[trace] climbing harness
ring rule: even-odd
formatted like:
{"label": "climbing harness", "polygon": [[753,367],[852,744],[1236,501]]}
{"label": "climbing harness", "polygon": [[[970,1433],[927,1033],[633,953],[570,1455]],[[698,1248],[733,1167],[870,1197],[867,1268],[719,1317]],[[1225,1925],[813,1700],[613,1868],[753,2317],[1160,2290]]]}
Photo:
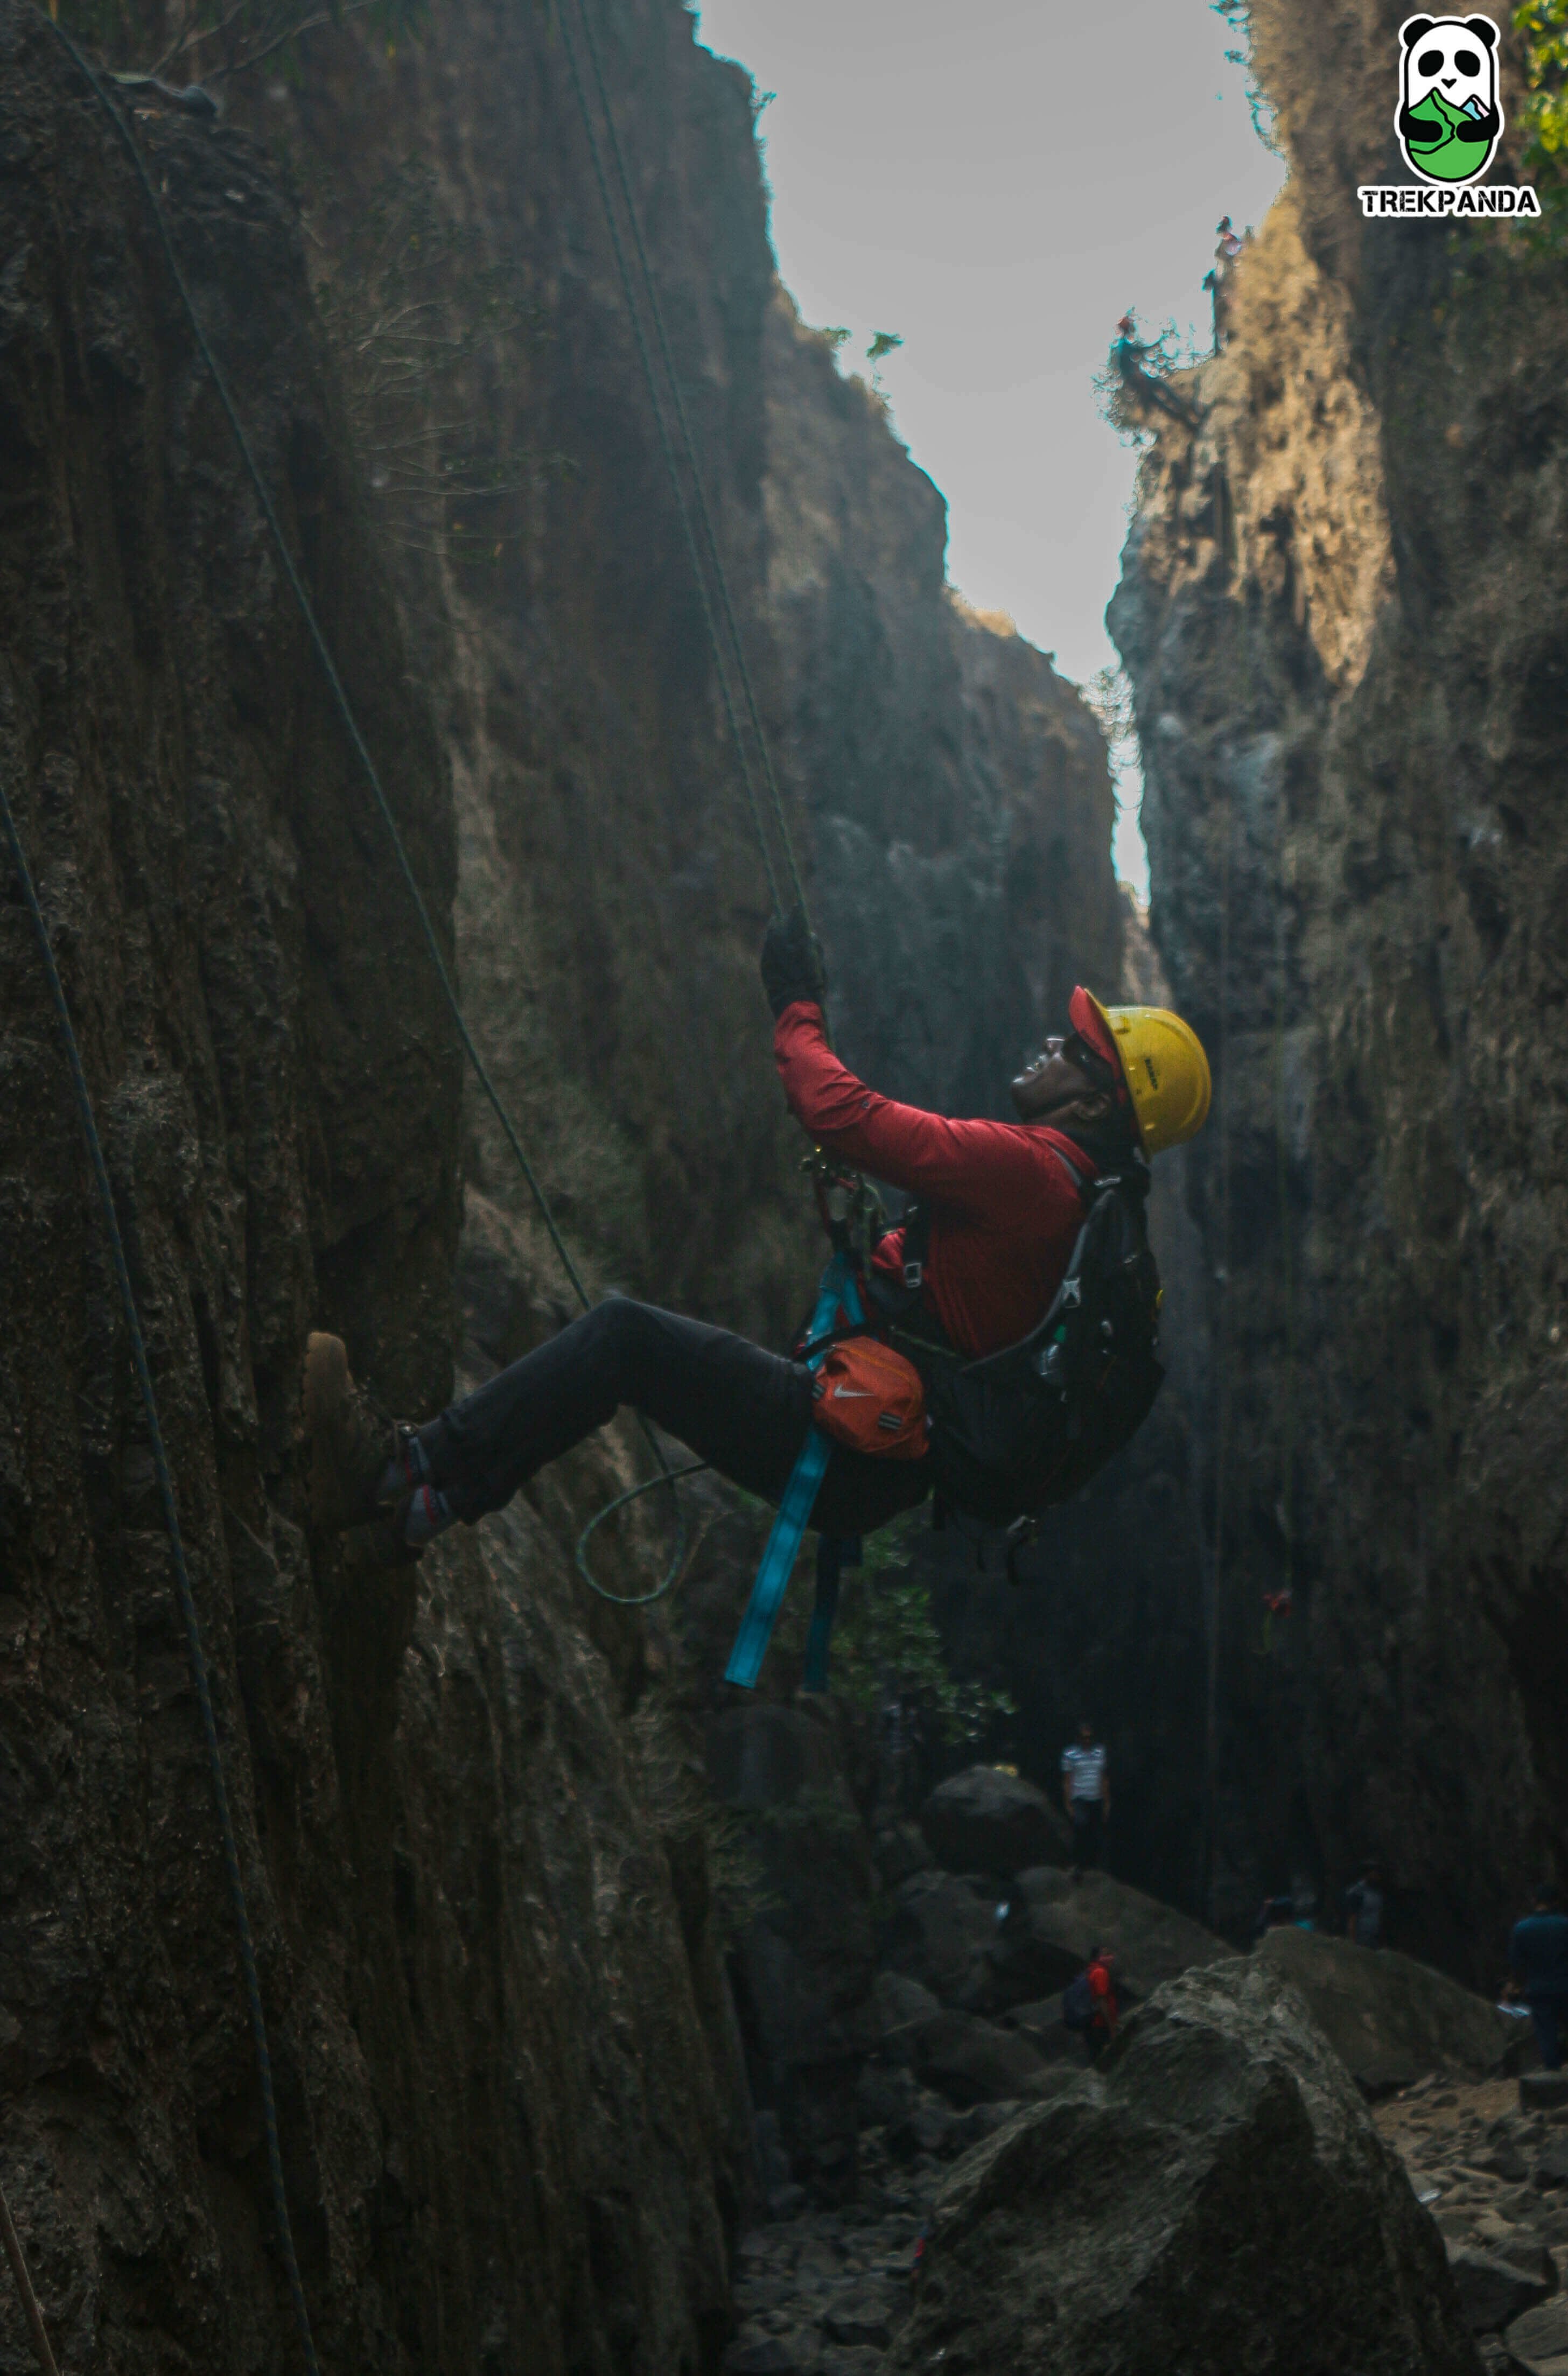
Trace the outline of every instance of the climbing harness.
{"label": "climbing harness", "polygon": [[207,1752],[261,2094],[270,2185],[282,2262],[306,2364],[314,2376],[318,2366],[296,2258],[283,2177],[270,2053],[253,1934],[223,1768],[203,1642],[184,1545],[173,1483],[142,1329],[118,1223],[112,1188],[77,1042],[50,937],[5,784],[0,780],[0,820],[30,914],[68,1063],[77,1112],[87,1147],[140,1393]]}

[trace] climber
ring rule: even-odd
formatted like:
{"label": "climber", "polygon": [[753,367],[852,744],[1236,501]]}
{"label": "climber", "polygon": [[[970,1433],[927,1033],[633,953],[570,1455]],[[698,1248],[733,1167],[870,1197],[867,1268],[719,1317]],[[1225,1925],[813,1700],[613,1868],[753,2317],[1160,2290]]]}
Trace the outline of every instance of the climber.
{"label": "climber", "polygon": [[1158,377],[1146,370],[1145,359],[1156,350],[1153,346],[1137,339],[1134,315],[1125,314],[1117,324],[1118,335],[1111,350],[1111,362],[1127,390],[1139,405],[1151,407],[1192,428],[1197,426],[1199,416],[1195,410]]}
{"label": "climber", "polygon": [[[1161,1010],[1104,1007],[1081,987],[1070,999],[1068,1029],[1011,1084],[1017,1122],[955,1121],[894,1102],[868,1089],[832,1054],[824,1027],[825,974],[819,949],[800,912],[769,927],[762,956],[763,980],[775,1016],[775,1057],[790,1108],[819,1147],[928,1201],[931,1218],[920,1293],[922,1318],[960,1354],[973,1358],[1014,1344],[1041,1320],[1062,1280],[1084,1221],[1087,1194],[1099,1170],[1191,1136],[1206,1115],[1210,1079],[1201,1046],[1185,1024]],[[374,1525],[380,1555],[395,1562],[416,1557],[434,1535],[503,1506],[527,1479],[629,1405],[744,1490],[777,1503],[812,1428],[814,1375],[802,1360],[782,1358],[720,1328],[614,1295],[426,1424],[389,1426],[352,1381],[342,1339],[314,1334],[307,1347],[303,1416],[313,1447],[312,1515],[324,1529]],[[828,1538],[872,1531],[927,1497],[929,1458],[890,1456],[836,1440],[810,1522]],[[893,1230],[878,1244],[867,1285],[905,1276],[903,1231]]]}

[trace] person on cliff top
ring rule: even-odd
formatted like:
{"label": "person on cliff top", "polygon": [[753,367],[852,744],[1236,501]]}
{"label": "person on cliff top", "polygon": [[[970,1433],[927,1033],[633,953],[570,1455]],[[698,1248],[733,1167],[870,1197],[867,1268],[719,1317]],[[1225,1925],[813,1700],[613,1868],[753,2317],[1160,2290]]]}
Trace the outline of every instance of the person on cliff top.
{"label": "person on cliff top", "polygon": [[1102,1851],[1102,1834],[1111,1815],[1111,1782],[1107,1750],[1097,1740],[1093,1720],[1084,1717],[1078,1724],[1076,1740],[1063,1751],[1061,1763],[1064,1808],[1072,1827],[1072,1877],[1076,1882],[1087,1869],[1099,1867]]}
{"label": "person on cliff top", "polygon": [[[921,1290],[921,1316],[969,1359],[1017,1343],[1044,1317],[1062,1281],[1086,1216],[1082,1185],[1137,1148],[1151,1154],[1200,1128],[1210,1100],[1207,1062],[1191,1028],[1163,1010],[1106,1009],[1082,987],[1071,995],[1067,1027],[1010,1085],[1016,1121],[951,1120],[877,1095],[834,1056],[824,1026],[826,976],[819,947],[799,911],[770,925],[762,955],[763,981],[775,1018],[775,1057],[788,1102],[812,1141],[831,1155],[924,1199],[932,1216]],[[503,1507],[527,1480],[629,1406],[744,1490],[776,1503],[789,1480],[814,1419],[812,1370],[719,1327],[616,1295],[422,1426],[387,1423],[352,1379],[343,1340],[320,1332],[308,1339],[303,1416],[312,1448],[312,1517],[322,1529],[374,1526],[378,1555],[392,1562],[416,1557],[443,1530]],[[926,1459],[885,1457],[835,1441],[810,1523],[827,1537],[869,1533],[927,1497]],[[869,1279],[903,1277],[903,1232],[894,1229],[876,1247]]]}
{"label": "person on cliff top", "polygon": [[1543,1884],[1535,1894],[1534,1911],[1515,1925],[1510,1940],[1511,1995],[1522,1998],[1528,2008],[1543,2067],[1554,2072],[1563,2067],[1562,2028],[1568,2017],[1568,1913],[1564,1913],[1562,1895],[1554,1885]]}

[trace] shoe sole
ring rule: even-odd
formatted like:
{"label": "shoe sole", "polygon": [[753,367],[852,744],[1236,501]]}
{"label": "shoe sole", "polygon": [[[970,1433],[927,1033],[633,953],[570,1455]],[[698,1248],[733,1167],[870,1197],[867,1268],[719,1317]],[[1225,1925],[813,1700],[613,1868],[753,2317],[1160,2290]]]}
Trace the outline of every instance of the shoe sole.
{"label": "shoe sole", "polygon": [[327,1530],[343,1525],[333,1467],[327,1450],[327,1438],[354,1388],[344,1340],[327,1332],[313,1332],[307,1336],[303,1376],[302,1412],[304,1431],[312,1447],[311,1496],[313,1522]]}

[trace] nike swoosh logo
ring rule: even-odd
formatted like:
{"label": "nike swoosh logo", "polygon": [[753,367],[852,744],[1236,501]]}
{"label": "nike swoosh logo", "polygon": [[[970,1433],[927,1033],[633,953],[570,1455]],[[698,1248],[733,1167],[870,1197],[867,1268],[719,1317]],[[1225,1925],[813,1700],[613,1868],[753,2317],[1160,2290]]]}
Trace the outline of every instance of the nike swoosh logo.
{"label": "nike swoosh logo", "polygon": [[861,1390],[850,1390],[838,1386],[834,1389],[833,1399],[873,1399],[877,1398],[871,1392]]}

